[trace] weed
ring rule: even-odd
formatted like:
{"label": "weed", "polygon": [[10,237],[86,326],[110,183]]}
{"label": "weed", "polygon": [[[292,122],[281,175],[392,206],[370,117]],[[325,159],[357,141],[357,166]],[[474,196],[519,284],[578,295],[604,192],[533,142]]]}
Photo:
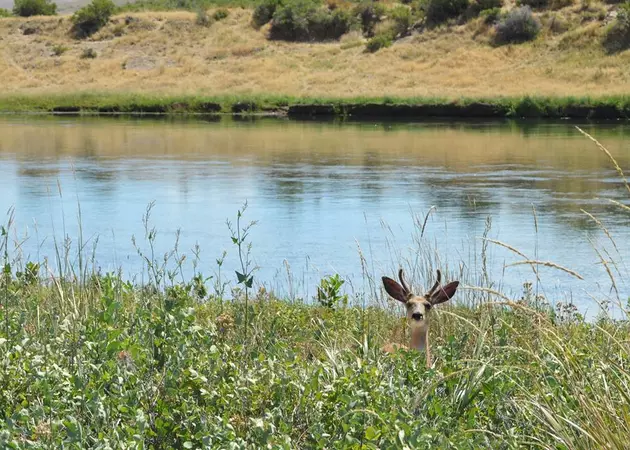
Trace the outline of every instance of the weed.
{"label": "weed", "polygon": [[257,268],[251,261],[251,253],[252,243],[248,241],[249,234],[253,226],[257,225],[255,220],[241,228],[241,220],[247,208],[247,202],[239,209],[237,213],[236,225],[234,227],[231,222],[227,220],[227,226],[230,231],[233,244],[237,247],[240,266],[240,271],[235,271],[237,278],[238,284],[244,286],[245,296],[245,320],[244,324],[245,328],[245,336],[248,332],[249,322],[249,291],[253,285],[253,275]]}
{"label": "weed", "polygon": [[10,16],[12,15],[11,12],[9,10],[2,8],[0,8],[0,18],[12,17]]}
{"label": "weed", "polygon": [[338,274],[335,275],[327,277],[321,279],[320,284],[317,288],[317,302],[323,307],[331,309],[335,309],[339,307],[346,307],[348,302],[348,295],[340,293],[344,282]]}

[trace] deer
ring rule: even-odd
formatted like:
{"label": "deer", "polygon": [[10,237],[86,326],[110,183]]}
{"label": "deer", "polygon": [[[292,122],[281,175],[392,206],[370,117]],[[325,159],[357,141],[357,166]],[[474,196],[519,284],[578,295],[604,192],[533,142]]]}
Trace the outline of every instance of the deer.
{"label": "deer", "polygon": [[459,285],[459,281],[454,281],[442,286],[441,281],[441,271],[437,269],[437,279],[429,291],[423,295],[414,295],[404,278],[402,267],[398,273],[400,283],[386,276],[382,277],[383,284],[387,293],[394,299],[399,301],[405,305],[411,334],[410,346],[390,342],[380,349],[387,353],[393,353],[399,350],[410,350],[425,351],[427,368],[431,367],[431,356],[428,338],[428,333],[430,322],[430,314],[433,307],[447,301],[453,297]]}

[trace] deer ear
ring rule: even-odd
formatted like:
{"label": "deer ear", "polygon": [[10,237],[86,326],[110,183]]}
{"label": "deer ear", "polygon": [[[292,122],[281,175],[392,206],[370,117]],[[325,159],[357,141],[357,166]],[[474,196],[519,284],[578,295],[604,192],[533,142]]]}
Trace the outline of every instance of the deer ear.
{"label": "deer ear", "polygon": [[392,279],[387,277],[382,277],[383,284],[388,294],[393,298],[403,303],[407,303],[407,293],[399,283]]}
{"label": "deer ear", "polygon": [[430,302],[434,305],[436,305],[447,301],[453,297],[459,285],[459,281],[455,281],[450,283],[443,287],[438,287],[431,297]]}

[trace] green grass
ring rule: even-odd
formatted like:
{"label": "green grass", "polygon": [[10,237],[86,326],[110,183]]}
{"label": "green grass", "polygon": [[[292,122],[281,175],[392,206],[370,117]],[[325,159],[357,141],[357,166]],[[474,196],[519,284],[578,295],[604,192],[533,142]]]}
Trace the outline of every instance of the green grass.
{"label": "green grass", "polygon": [[626,338],[630,329],[627,321],[600,320],[594,324],[586,323],[572,310],[542,310],[530,291],[511,310],[493,306],[438,308],[431,336],[437,367],[427,370],[421,354],[384,355],[377,349],[401,323],[397,316],[378,308],[345,307],[335,310],[279,300],[262,291],[250,298],[247,324],[243,296],[227,302],[201,287],[200,278],[187,283],[166,281],[164,290],[155,285],[135,285],[114,274],[91,274],[80,280],[55,278],[44,282],[36,267],[18,273],[6,271],[0,284],[0,366],[0,445],[4,448],[87,448],[106,442],[113,448],[266,448],[519,448],[526,446],[549,448],[621,448],[630,440],[630,356]]}
{"label": "green grass", "polygon": [[[587,97],[526,97],[514,98],[502,97],[486,99],[461,98],[457,99],[435,98],[358,97],[345,99],[335,98],[310,98],[279,95],[260,95],[234,96],[226,95],[214,96],[141,94],[127,93],[76,93],[72,94],[8,95],[0,96],[0,112],[51,112],[57,110],[61,112],[106,113],[137,113],[141,112],[166,114],[177,113],[231,113],[234,105],[246,103],[252,106],[247,110],[256,113],[282,113],[288,107],[294,105],[330,105],[334,110],[334,115],[341,116],[346,115],[351,107],[359,105],[387,105],[392,109],[398,106],[410,106],[425,105],[461,107],[475,103],[485,103],[496,107],[496,117],[559,118],[571,113],[571,108],[592,108],[595,112],[602,111],[606,114],[611,114],[618,118],[630,118],[630,96],[614,96],[593,98]],[[382,114],[388,115],[387,108]]]}

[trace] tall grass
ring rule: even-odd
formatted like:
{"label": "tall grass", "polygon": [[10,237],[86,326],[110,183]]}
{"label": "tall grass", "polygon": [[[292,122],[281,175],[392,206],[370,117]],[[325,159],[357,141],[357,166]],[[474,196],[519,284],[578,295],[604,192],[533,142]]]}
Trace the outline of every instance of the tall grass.
{"label": "tall grass", "polygon": [[[177,245],[164,256],[154,252],[157,231],[150,224],[151,205],[144,214],[145,238],[134,242],[145,267],[139,281],[131,282],[120,273],[101,273],[82,235],[74,245],[65,237],[58,245],[54,261],[28,262],[21,259],[11,213],[1,231],[0,334],[0,446],[4,448],[334,448],[625,448],[630,440],[630,354],[628,317],[615,319],[605,314],[588,323],[571,304],[552,307],[532,284],[524,284],[523,295],[513,298],[501,292],[485,262],[491,245],[505,246],[531,266],[533,277],[542,263],[507,244],[482,236],[478,267],[462,267],[439,254],[424,238],[428,215],[415,217],[414,258],[405,261],[399,249],[391,248],[395,261],[404,264],[415,281],[428,281],[435,268],[443,268],[449,279],[464,278],[457,305],[435,308],[431,337],[436,366],[426,370],[423,356],[413,352],[387,356],[377,350],[383,342],[406,339],[405,322],[388,305],[367,256],[361,251],[366,288],[347,306],[323,307],[297,301],[286,301],[253,284],[252,267],[247,265],[247,229],[242,208],[232,229],[236,248],[244,255],[243,266],[226,293],[220,258],[212,275],[202,273],[198,249],[192,251],[193,276],[186,278],[182,269],[187,260]],[[627,279],[629,274],[619,265],[616,275]]]}

